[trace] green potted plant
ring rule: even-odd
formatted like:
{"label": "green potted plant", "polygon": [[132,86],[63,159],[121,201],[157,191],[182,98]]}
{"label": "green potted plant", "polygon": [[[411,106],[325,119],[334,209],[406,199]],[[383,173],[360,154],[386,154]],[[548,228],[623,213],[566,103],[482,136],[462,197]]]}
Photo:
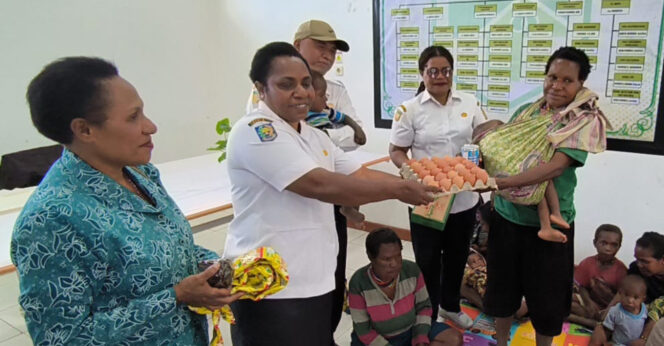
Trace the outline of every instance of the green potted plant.
{"label": "green potted plant", "polygon": [[224,118],[217,122],[216,127],[216,132],[223,138],[217,141],[215,147],[206,148],[211,151],[217,151],[221,152],[221,153],[218,159],[219,164],[226,159],[226,148],[228,140],[228,135],[231,130],[230,120],[228,118]]}

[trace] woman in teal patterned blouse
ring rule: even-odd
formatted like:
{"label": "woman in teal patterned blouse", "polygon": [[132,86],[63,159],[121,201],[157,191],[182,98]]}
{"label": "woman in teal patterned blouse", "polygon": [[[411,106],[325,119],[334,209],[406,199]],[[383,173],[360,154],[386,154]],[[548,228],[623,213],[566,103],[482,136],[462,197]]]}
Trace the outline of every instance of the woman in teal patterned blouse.
{"label": "woman in teal patterned blouse", "polygon": [[56,161],[26,204],[16,223],[11,244],[11,256],[20,277],[20,304],[24,310],[29,331],[35,345],[138,345],[203,345],[207,343],[206,318],[191,312],[186,305],[218,308],[239,298],[226,290],[213,288],[206,281],[218,268],[217,265],[197,275],[197,262],[218,257],[214,252],[195,246],[188,221],[161,185],[157,169],[149,164],[152,148],[151,136],[157,128],[143,113],[143,103],[133,86],[118,75],[116,67],[100,58],[64,58],[50,64],[30,83],[27,95],[33,122],[40,133],[64,146],[62,157]]}

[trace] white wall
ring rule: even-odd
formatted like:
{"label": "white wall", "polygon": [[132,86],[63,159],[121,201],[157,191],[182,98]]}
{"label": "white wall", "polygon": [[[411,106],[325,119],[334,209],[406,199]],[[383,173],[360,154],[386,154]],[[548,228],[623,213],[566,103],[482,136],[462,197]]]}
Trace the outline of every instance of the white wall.
{"label": "white wall", "polygon": [[[224,37],[230,36],[239,43],[231,58],[236,59],[233,68],[226,68],[223,74],[234,80],[245,77],[253,51],[269,41],[278,40],[290,41],[298,24],[309,19],[321,19],[331,23],[338,36],[349,42],[351,49],[344,56],[345,76],[338,78],[346,84],[354,104],[366,126],[368,138],[366,150],[377,152],[387,152],[389,130],[373,129],[373,63],[372,1],[367,0],[359,1],[348,0],[338,1],[311,1],[301,0],[289,1],[287,10],[284,3],[267,0],[225,1],[222,10],[222,29]],[[613,223],[621,227],[624,233],[623,247],[617,255],[626,263],[632,262],[634,242],[643,232],[652,230],[664,233],[664,196],[661,192],[664,187],[664,157],[616,152],[607,152],[590,156],[585,167],[578,170],[579,185],[576,191],[577,210],[575,246],[577,262],[585,257],[595,253],[592,243],[594,231],[600,223]],[[404,207],[394,202],[381,202],[363,208],[369,219],[407,228],[406,212]],[[235,94],[240,100],[245,101],[247,92],[228,85],[224,93]]]}
{"label": "white wall", "polygon": [[[71,0],[49,1],[23,0],[0,2],[0,120],[0,154],[49,143],[32,128],[24,98],[25,89],[29,81],[45,64],[58,57],[72,55],[96,55],[115,61],[123,75],[137,87],[146,104],[146,110],[159,126],[159,132],[155,137],[154,161],[159,162],[201,154],[215,139],[213,127],[218,117],[227,116],[236,119],[243,114],[250,87],[248,72],[251,59],[256,49],[273,40],[292,41],[292,35],[300,23],[309,19],[322,19],[332,24],[338,35],[350,44],[351,51],[344,55],[345,76],[338,78],[346,84],[358,113],[366,125],[368,140],[365,150],[387,152],[388,130],[373,129],[373,83],[372,0],[292,0],[287,2],[268,0],[203,0],[189,1],[167,0]],[[578,171],[576,261],[594,253],[591,243],[594,230],[599,224],[609,222],[619,225],[625,233],[624,245],[618,256],[625,262],[631,261],[634,241],[646,230],[664,231],[664,193],[664,157],[612,152],[589,156],[587,166]],[[394,202],[384,202],[365,207],[371,220],[407,227],[404,206]]]}
{"label": "white wall", "polygon": [[102,57],[116,63],[122,76],[134,84],[145,103],[145,111],[158,125],[159,131],[154,138],[155,146],[153,162],[162,162],[202,154],[216,139],[214,128],[217,118],[223,114],[225,101],[220,97],[223,83],[221,62],[228,52],[222,48],[224,42],[220,28],[219,1],[209,0],[184,1],[172,0],[62,0],[56,1],[23,0],[0,2],[0,116],[0,155],[52,143],[37,132],[32,125],[24,95],[29,81],[48,63],[59,57],[81,55]]}

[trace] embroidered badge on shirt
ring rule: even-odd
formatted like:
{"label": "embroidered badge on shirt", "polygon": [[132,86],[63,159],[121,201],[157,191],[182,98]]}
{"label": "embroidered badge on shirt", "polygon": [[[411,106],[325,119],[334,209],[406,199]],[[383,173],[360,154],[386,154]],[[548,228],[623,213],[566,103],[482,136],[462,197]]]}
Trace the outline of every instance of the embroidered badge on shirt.
{"label": "embroidered badge on shirt", "polygon": [[404,106],[402,105],[400,105],[395,112],[394,119],[395,121],[399,121],[401,118],[403,114],[406,110]]}
{"label": "embroidered badge on shirt", "polygon": [[268,123],[267,124],[263,124],[259,125],[254,128],[259,138],[262,142],[271,141],[272,141],[277,137],[277,133],[275,129],[272,124]]}
{"label": "embroidered badge on shirt", "polygon": [[324,156],[328,156],[328,152],[324,149],[323,152]]}
{"label": "embroidered badge on shirt", "polygon": [[469,115],[465,112],[463,112],[461,115],[462,118],[465,118]]}

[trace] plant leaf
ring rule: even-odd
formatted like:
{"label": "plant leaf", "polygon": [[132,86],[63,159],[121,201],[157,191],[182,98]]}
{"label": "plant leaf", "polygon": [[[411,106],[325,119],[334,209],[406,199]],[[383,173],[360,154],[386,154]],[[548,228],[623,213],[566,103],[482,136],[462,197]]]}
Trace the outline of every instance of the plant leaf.
{"label": "plant leaf", "polygon": [[219,164],[220,163],[226,159],[226,152],[224,151],[218,159]]}
{"label": "plant leaf", "polygon": [[218,122],[217,123],[216,128],[216,132],[221,135],[225,133],[230,132],[231,128],[230,124],[230,120],[228,118],[224,118]]}

